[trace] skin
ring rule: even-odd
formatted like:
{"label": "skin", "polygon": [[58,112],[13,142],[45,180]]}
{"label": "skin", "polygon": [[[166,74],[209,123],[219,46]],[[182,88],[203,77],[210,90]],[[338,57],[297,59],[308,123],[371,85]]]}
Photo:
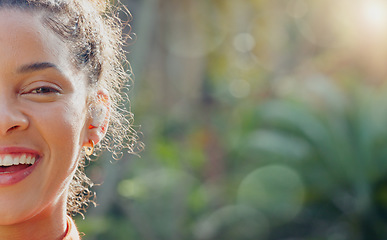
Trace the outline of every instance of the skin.
{"label": "skin", "polygon": [[[72,66],[65,43],[58,38],[52,31],[42,24],[39,14],[11,9],[0,9],[0,149],[4,147],[23,147],[39,152],[40,160],[33,172],[20,182],[6,186],[0,186],[0,239],[62,239],[66,231],[66,203],[68,186],[76,169],[79,156],[82,147],[87,146],[90,139],[96,143],[100,141],[104,134],[106,127],[88,128],[92,120],[87,111],[88,90],[85,78]],[[30,66],[37,63],[42,63],[38,69]],[[104,95],[102,90],[97,94]]]}

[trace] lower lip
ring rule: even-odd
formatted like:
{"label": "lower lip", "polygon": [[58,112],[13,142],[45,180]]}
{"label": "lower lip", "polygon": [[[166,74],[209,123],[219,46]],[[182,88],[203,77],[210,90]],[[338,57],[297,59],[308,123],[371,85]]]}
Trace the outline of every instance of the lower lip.
{"label": "lower lip", "polygon": [[7,186],[15,184],[21,181],[31,174],[36,167],[40,160],[40,158],[37,158],[35,162],[35,163],[28,167],[19,171],[4,173],[0,173],[0,187],[3,186]]}

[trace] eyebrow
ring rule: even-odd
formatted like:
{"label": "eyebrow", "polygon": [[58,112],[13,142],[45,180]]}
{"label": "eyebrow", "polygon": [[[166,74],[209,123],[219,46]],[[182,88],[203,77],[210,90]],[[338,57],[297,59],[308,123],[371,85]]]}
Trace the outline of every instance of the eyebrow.
{"label": "eyebrow", "polygon": [[50,68],[53,68],[60,72],[61,72],[55,64],[48,62],[38,62],[36,63],[35,63],[24,65],[19,68],[18,68],[17,72],[22,73],[26,73],[43,70]]}

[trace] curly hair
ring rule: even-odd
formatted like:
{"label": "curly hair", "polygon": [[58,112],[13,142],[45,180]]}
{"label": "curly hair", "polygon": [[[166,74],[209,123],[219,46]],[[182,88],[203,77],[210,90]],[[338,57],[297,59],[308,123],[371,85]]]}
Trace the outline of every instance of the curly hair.
{"label": "curly hair", "polygon": [[[0,0],[0,8],[14,8],[27,11],[36,11],[42,18],[42,22],[59,36],[67,45],[71,54],[74,67],[86,75],[90,90],[89,101],[89,110],[96,95],[96,91],[101,88],[108,91],[111,102],[111,113],[108,131],[104,139],[96,146],[96,150],[107,149],[113,153],[113,157],[117,158],[124,148],[131,154],[142,150],[142,143],[138,141],[138,134],[133,128],[133,115],[125,105],[126,95],[122,92],[127,86],[127,82],[131,82],[131,69],[122,47],[125,41],[122,31],[124,26],[129,26],[128,22],[123,23],[118,17],[119,9],[130,15],[126,9],[118,3],[114,6],[106,0]],[[94,193],[89,189],[94,183],[85,175],[84,170],[87,158],[83,151],[80,156],[78,167],[70,185],[67,203],[67,213],[74,215],[78,213],[82,213],[93,200]]]}

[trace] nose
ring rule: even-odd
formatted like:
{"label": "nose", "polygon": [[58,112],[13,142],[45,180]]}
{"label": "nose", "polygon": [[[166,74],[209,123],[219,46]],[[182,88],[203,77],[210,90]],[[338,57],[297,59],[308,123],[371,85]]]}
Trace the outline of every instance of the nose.
{"label": "nose", "polygon": [[29,123],[27,116],[20,111],[16,105],[17,104],[12,104],[12,102],[8,100],[10,99],[1,98],[0,103],[0,135],[6,135],[18,130],[23,130],[27,128]]}

